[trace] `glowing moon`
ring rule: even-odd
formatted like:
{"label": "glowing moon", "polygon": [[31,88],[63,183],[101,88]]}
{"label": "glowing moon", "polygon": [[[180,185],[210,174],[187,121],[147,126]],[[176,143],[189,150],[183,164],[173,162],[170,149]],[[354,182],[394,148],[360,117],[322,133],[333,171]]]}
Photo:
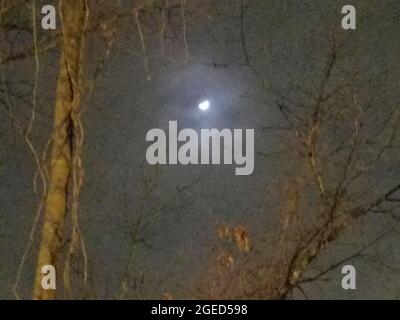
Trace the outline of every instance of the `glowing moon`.
{"label": "glowing moon", "polygon": [[208,110],[210,106],[210,102],[207,100],[203,100],[205,101],[200,102],[198,106],[200,110],[205,111],[207,111]]}

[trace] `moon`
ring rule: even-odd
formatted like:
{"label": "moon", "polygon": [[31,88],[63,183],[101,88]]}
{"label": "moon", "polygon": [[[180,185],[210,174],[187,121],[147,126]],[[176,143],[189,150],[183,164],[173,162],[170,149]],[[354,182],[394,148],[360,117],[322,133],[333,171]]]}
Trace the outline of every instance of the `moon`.
{"label": "moon", "polygon": [[198,106],[199,109],[203,111],[207,111],[208,110],[210,106],[210,102],[207,100],[203,100],[205,101],[200,102]]}

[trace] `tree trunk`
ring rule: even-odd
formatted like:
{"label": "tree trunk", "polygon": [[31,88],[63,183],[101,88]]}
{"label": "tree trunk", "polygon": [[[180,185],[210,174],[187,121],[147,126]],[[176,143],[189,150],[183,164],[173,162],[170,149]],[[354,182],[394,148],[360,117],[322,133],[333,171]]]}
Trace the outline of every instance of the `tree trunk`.
{"label": "tree trunk", "polygon": [[47,265],[53,265],[57,270],[64,240],[64,224],[68,202],[68,184],[71,175],[73,146],[74,142],[74,128],[73,113],[78,111],[80,103],[80,90],[83,43],[83,35],[85,27],[87,10],[85,0],[64,0],[61,4],[61,23],[62,29],[61,54],[56,93],[54,122],[48,187],[42,232],[33,291],[33,299],[55,299],[55,290],[46,290],[42,288],[42,266]]}

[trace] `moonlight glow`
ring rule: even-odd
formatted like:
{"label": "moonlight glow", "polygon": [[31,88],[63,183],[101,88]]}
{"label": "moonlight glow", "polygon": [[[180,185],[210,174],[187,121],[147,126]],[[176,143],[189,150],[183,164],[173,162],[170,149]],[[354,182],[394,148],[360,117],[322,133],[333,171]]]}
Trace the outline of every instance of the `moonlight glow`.
{"label": "moonlight glow", "polygon": [[200,102],[198,106],[200,110],[205,111],[207,111],[208,110],[210,106],[210,102],[207,100],[203,100],[205,101]]}

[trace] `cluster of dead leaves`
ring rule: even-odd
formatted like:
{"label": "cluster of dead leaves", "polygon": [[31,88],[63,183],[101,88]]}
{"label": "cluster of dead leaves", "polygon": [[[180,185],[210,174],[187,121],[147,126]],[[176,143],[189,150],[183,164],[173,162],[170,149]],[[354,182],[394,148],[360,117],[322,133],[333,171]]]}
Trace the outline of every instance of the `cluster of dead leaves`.
{"label": "cluster of dead leaves", "polygon": [[[241,253],[247,253],[250,249],[250,244],[248,234],[246,228],[242,226],[234,227],[225,226],[221,226],[217,231],[219,239],[227,241],[235,244]],[[233,254],[229,251],[224,251],[219,254],[217,260],[218,264],[221,267],[232,270],[234,265],[234,261]]]}
{"label": "cluster of dead leaves", "polygon": [[245,252],[249,251],[250,249],[250,245],[249,240],[248,233],[245,227],[242,226],[236,227],[221,226],[218,230],[218,235],[220,239],[228,239],[233,241],[237,246],[240,251]]}

